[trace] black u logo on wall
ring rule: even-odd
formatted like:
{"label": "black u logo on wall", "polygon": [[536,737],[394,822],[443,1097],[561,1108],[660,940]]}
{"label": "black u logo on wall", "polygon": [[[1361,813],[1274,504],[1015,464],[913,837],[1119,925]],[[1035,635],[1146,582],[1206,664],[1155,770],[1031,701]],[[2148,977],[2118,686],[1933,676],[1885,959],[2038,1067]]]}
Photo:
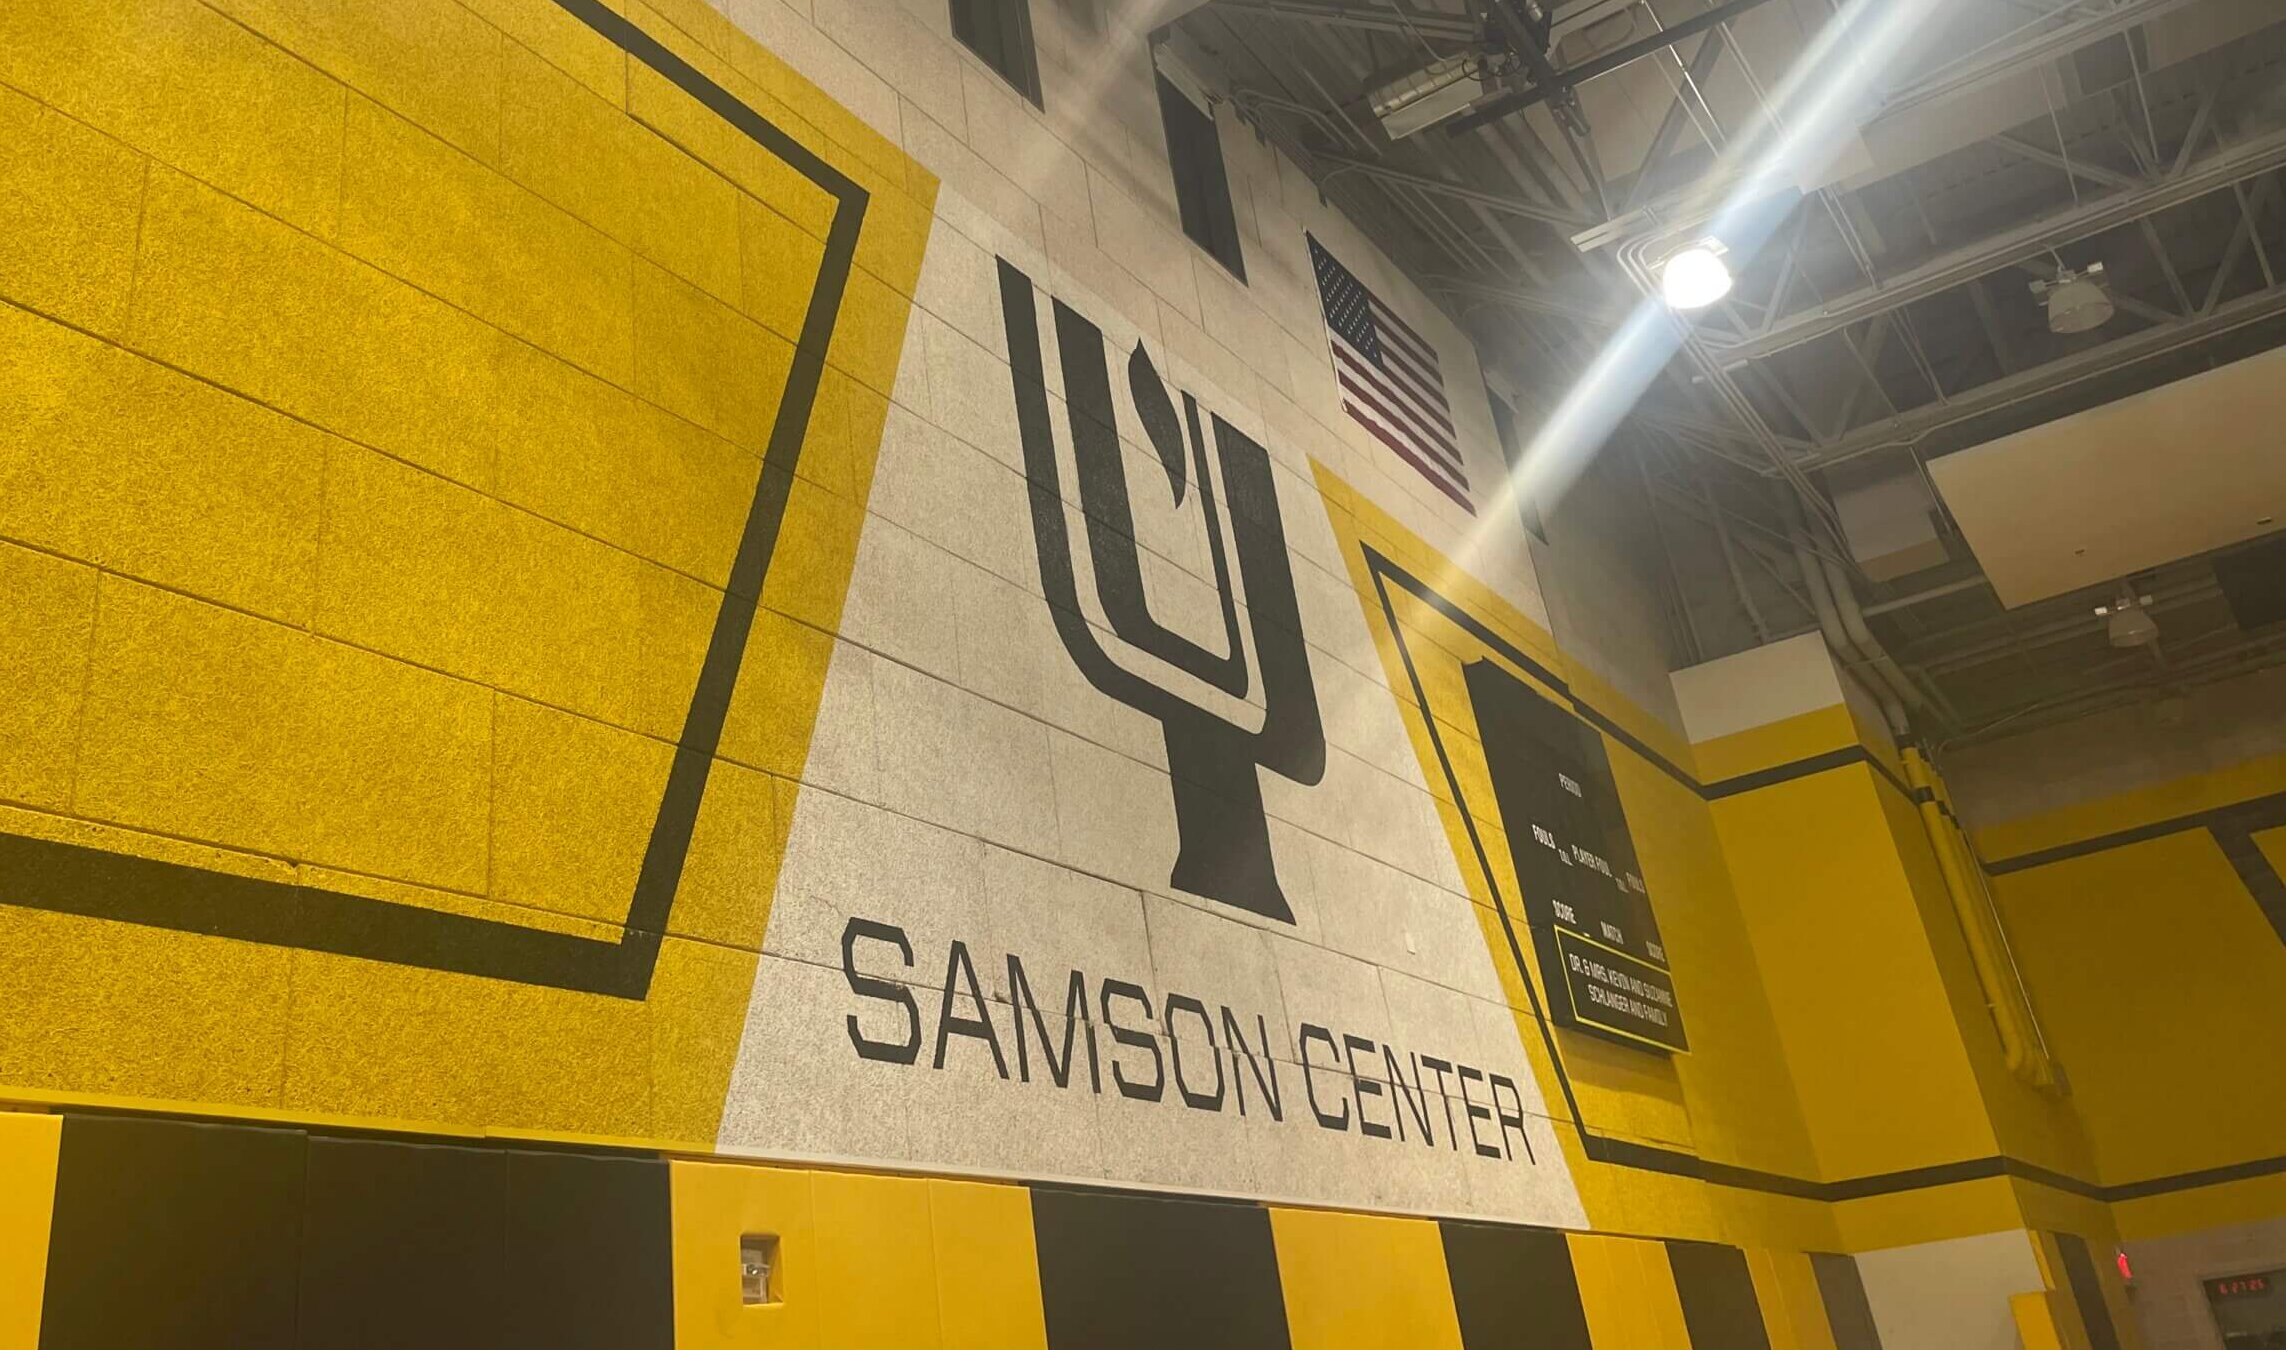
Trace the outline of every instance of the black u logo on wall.
{"label": "black u logo on wall", "polygon": [[1325,747],[1268,453],[1217,415],[1210,420],[1226,502],[1219,513],[1197,399],[1183,392],[1181,414],[1140,342],[1129,357],[1126,374],[1145,438],[1156,452],[1176,506],[1194,484],[1204,522],[1228,651],[1219,655],[1160,625],[1148,612],[1102,332],[1059,300],[1053,308],[1089,556],[1103,613],[1119,639],[1237,699],[1251,687],[1221,519],[1226,513],[1246,598],[1265,711],[1260,728],[1244,729],[1117,665],[1105,651],[1080,606],[1046,386],[1034,289],[1029,277],[1002,259],[999,274],[1034,532],[1044,590],[1065,649],[1095,689],[1162,722],[1180,839],[1169,883],[1178,889],[1290,923],[1294,918],[1274,872],[1258,767],[1310,786],[1324,775]]}

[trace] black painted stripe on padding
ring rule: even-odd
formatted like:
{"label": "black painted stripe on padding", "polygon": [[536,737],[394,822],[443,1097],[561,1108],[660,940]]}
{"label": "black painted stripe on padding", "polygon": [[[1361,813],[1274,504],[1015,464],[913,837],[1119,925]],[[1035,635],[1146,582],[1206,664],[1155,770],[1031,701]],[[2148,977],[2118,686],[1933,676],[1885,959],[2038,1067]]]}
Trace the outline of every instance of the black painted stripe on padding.
{"label": "black painted stripe on padding", "polygon": [[501,1149],[412,1144],[386,1140],[314,1138],[309,1145],[300,1295],[302,1350],[369,1350],[382,1346],[417,1346],[425,1350],[493,1350],[509,1342],[502,1292],[507,1286],[505,1259],[508,1154]]}
{"label": "black painted stripe on padding", "polygon": [[63,1124],[39,1344],[42,1350],[297,1350],[297,1267],[303,1210],[306,1137],[302,1132],[153,1119],[72,1115]]}
{"label": "black painted stripe on padding", "polygon": [[555,0],[566,12],[694,98],[838,202],[756,486],[638,873],[621,938],[605,941],[190,866],[135,858],[88,846],[0,835],[0,903],[635,1000],[646,998],[778,537],[870,197],[865,189],[600,0]]}
{"label": "black painted stripe on padding", "polygon": [[1440,1227],[1449,1283],[1458,1319],[1463,1350],[1594,1350],[1568,1242],[1562,1231],[1447,1220]]}
{"label": "black painted stripe on padding", "polygon": [[1853,1255],[1817,1252],[1808,1255],[1836,1350],[1883,1350],[1878,1328],[1872,1314],[1859,1267]]}
{"label": "black painted stripe on padding", "polygon": [[[1130,1192],[1039,1186],[1031,1190],[1040,1283],[1050,1350],[1284,1350],[1290,1343],[1269,1211],[1258,1205],[1147,1196]],[[1358,1271],[1361,1281],[1375,1277],[1369,1269]]]}
{"label": "black painted stripe on padding", "polygon": [[1770,1350],[1770,1340],[1745,1254],[1737,1247],[1707,1242],[1671,1240],[1666,1243],[1667,1255],[1693,1350]]}

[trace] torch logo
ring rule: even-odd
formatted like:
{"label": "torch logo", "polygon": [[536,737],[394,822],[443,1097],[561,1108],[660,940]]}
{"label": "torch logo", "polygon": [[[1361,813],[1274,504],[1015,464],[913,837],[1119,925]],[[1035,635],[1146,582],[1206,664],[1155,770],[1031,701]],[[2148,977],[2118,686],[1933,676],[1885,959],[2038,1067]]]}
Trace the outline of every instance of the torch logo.
{"label": "torch logo", "polygon": [[1127,380],[1144,438],[1155,451],[1177,507],[1194,485],[1205,528],[1228,652],[1219,655],[1164,627],[1148,613],[1103,332],[1059,300],[1053,306],[1081,511],[1097,596],[1109,628],[1121,641],[1235,698],[1246,698],[1251,680],[1219,510],[1228,517],[1261,685],[1262,723],[1245,728],[1115,663],[1081,609],[1046,383],[1034,287],[1029,277],[1002,259],[999,272],[1034,534],[1044,592],[1068,653],[1094,689],[1158,720],[1163,725],[1179,838],[1169,883],[1177,889],[1290,923],[1294,916],[1275,876],[1258,768],[1313,786],[1325,772],[1325,745],[1267,451],[1218,416],[1209,415],[1224,501],[1219,509],[1197,399],[1183,391],[1181,415],[1140,341],[1127,360]]}

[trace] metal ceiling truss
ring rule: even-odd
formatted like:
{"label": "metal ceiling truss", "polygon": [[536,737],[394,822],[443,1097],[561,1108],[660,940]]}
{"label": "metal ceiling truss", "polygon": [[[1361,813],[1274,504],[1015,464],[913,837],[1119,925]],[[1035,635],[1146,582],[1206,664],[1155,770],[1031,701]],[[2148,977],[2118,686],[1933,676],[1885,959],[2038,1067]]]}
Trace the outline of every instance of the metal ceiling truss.
{"label": "metal ceiling truss", "polygon": [[[1915,115],[1989,82],[2038,69],[2047,88],[2059,60],[2125,34],[2127,66],[2110,86],[2062,83],[2073,99],[2029,124],[1992,127],[1978,144],[1879,183],[1811,191],[1723,306],[1676,332],[1677,354],[1628,419],[1651,501],[1706,544],[1696,593],[1721,575],[1737,606],[1737,630],[1764,639],[1816,628],[1790,531],[1762,485],[1779,480],[1812,514],[1811,549],[1853,574],[1871,621],[1947,737],[1976,736],[2118,697],[2157,678],[2186,681],[2286,657],[2286,643],[2230,641],[2210,592],[2169,582],[2171,665],[2111,661],[2079,596],[2005,612],[1968,560],[1884,587],[1855,572],[1821,474],[1875,454],[1905,463],[2107,397],[2205,350],[2286,332],[2286,100],[2225,94],[2243,70],[2286,69],[2286,19],[2205,59],[2215,68],[2147,70],[2137,28],[2208,0],[2010,0],[2023,22],[1997,25],[1979,8],[1987,38],[1921,70],[1884,98],[1877,120]],[[1454,121],[1394,144],[1361,109],[1370,90],[1406,64],[1515,36],[1494,0],[1214,0],[1177,22],[1222,58],[1240,110],[1470,330],[1519,391],[1552,406],[1629,311],[1654,293],[1659,246],[1688,235],[1691,204],[1720,196],[1708,164],[1731,134],[1707,93],[1743,87],[1769,110],[1734,28],[1745,0],[1661,0],[1668,24],[1643,0],[1559,0],[1547,6],[1558,34],[1627,13],[1640,36],[1565,68],[1525,59],[1512,87]],[[1526,117],[1526,108],[1628,67],[1663,84],[1656,128],[1625,165],[1609,164],[1594,128]],[[2100,256],[2119,317],[2096,339],[2060,340],[2027,307],[2026,284]],[[1677,630],[1704,657],[1722,629],[1684,607]]]}

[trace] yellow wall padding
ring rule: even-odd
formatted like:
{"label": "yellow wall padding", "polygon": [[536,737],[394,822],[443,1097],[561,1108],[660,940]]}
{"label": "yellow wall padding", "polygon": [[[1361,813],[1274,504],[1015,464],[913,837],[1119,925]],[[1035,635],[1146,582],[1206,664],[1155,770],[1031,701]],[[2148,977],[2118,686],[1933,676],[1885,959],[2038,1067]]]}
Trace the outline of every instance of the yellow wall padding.
{"label": "yellow wall padding", "polygon": [[[846,1173],[814,1172],[756,1165],[676,1161],[672,1166],[676,1345],[688,1350],[1047,1350],[1028,1192],[1023,1187]],[[748,1234],[777,1237],[776,1304],[748,1306],[741,1301],[740,1240]]]}
{"label": "yellow wall padding", "polygon": [[[810,1172],[765,1167],[677,1162],[670,1166],[674,1261],[675,1342],[680,1350],[809,1350],[818,1346],[819,1299]],[[766,1235],[778,1238],[778,1263],[773,1282],[778,1303],[747,1307],[742,1301],[740,1243],[745,1235]]]}
{"label": "yellow wall padding", "polygon": [[2058,1296],[2052,1291],[2035,1291],[2035,1293],[2011,1293],[2007,1306],[2016,1319],[2016,1338],[2023,1342],[2023,1350],[2071,1350],[2071,1342],[2064,1338],[2064,1330],[2071,1325],[2071,1319],[2054,1306]]}
{"label": "yellow wall padding", "polygon": [[1462,1343],[1438,1226],[1435,1222],[1320,1211],[1274,1209],[1270,1212],[1293,1350],[1460,1350]]}
{"label": "yellow wall padding", "polygon": [[1584,1308],[1593,1340],[1599,1350],[1691,1350],[1686,1324],[1663,1243],[1629,1238],[1577,1233],[1568,1235]]}
{"label": "yellow wall padding", "polygon": [[1758,1301],[1773,1350],[1836,1350],[1836,1343],[1824,1309],[1822,1295],[1807,1253],[1748,1247],[1746,1254]]}
{"label": "yellow wall padding", "polygon": [[1047,1350],[1030,1192],[1026,1187],[937,1180],[930,1183],[930,1200],[943,1331],[943,1350]]}
{"label": "yellow wall padding", "polygon": [[819,1172],[812,1178],[822,1341],[829,1350],[933,1350],[941,1345],[934,1238],[931,1224],[928,1181],[914,1178]]}
{"label": "yellow wall padding", "polygon": [[35,1350],[38,1341],[61,1133],[61,1117],[0,1112],[0,1350]]}

